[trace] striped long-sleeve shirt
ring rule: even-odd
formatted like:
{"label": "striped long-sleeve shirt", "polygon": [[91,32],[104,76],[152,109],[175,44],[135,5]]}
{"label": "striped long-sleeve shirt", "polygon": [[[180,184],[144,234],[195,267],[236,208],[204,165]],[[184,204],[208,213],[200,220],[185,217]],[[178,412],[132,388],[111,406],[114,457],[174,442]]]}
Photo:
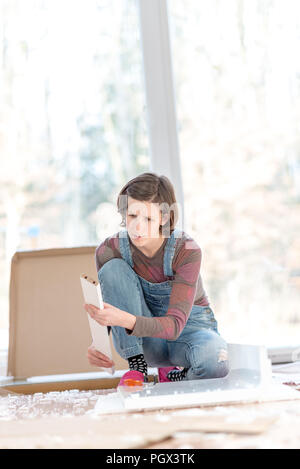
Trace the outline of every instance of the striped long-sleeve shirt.
{"label": "striped long-sleeve shirt", "polygon": [[[187,233],[183,232],[181,237],[177,238],[172,265],[174,276],[168,309],[165,316],[161,317],[151,317],[137,316],[135,325],[132,331],[126,330],[127,334],[131,334],[139,337],[143,337],[147,336],[175,340],[180,335],[189,317],[193,304],[204,306],[209,305],[208,299],[203,287],[200,271],[202,252],[198,245]],[[148,281],[154,283],[159,283],[167,280],[164,274],[163,266],[164,248],[168,239],[166,237],[163,243],[154,256],[148,257],[132,243],[129,237],[129,241],[134,268],[133,268],[136,273]],[[115,258],[122,258],[119,246],[119,232],[107,238],[96,248],[95,257],[97,272],[109,260]]]}

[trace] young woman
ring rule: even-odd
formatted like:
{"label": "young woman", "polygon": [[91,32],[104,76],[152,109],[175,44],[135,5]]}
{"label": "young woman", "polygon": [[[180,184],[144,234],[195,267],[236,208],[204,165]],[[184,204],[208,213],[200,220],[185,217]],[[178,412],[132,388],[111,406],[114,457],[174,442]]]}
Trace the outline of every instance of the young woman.
{"label": "young woman", "polygon": [[[113,342],[118,353],[128,361],[129,369],[121,379],[119,385],[129,378],[147,380],[147,366],[158,367],[160,381],[168,381],[223,377],[228,374],[227,344],[218,332],[217,323],[203,287],[200,270],[202,252],[199,246],[186,232],[175,228],[178,217],[177,204],[173,187],[168,177],[146,172],[131,180],[122,188],[117,201],[118,210],[122,217],[121,225],[127,228],[105,239],[96,249],[95,256],[98,277],[102,290],[104,305],[104,310],[85,304],[85,308],[95,320],[111,329]],[[113,365],[109,358],[97,351],[91,346],[88,350],[88,359],[91,364],[103,367],[109,367]]]}

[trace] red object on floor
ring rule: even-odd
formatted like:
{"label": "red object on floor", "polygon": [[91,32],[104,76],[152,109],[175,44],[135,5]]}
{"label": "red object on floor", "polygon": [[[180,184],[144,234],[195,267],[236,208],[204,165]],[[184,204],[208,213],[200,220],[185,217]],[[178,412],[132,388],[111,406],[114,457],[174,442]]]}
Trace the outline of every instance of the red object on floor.
{"label": "red object on floor", "polygon": [[171,366],[170,367],[158,368],[158,372],[159,382],[171,382],[171,380],[167,378],[167,375],[169,371],[174,370],[179,370],[182,368]]}
{"label": "red object on floor", "polygon": [[130,370],[125,373],[120,380],[118,386],[143,386],[144,380],[144,374],[141,372],[134,370]]}

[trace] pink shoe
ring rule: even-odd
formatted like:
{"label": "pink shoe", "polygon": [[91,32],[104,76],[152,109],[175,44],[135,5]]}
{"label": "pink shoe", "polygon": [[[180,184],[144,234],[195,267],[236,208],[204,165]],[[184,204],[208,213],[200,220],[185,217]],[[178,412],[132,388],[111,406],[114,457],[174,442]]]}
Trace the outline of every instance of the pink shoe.
{"label": "pink shoe", "polygon": [[141,372],[134,370],[130,370],[125,373],[120,380],[118,386],[116,387],[123,386],[142,386],[144,382],[144,374]]}
{"label": "pink shoe", "polygon": [[172,370],[179,370],[182,368],[171,366],[170,367],[158,368],[159,383],[160,382],[170,382],[172,381],[167,378],[167,374]]}

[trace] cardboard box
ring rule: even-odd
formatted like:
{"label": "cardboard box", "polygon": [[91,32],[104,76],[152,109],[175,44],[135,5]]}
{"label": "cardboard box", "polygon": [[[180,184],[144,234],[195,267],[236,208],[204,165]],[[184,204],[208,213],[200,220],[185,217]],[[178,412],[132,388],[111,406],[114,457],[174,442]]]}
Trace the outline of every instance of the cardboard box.
{"label": "cardboard box", "polygon": [[[9,342],[7,374],[13,378],[15,382],[24,383],[26,379],[36,376],[67,374],[90,373],[95,374],[97,368],[90,365],[86,357],[87,349],[92,341],[86,312],[83,306],[84,302],[80,281],[80,274],[84,272],[98,281],[95,260],[95,251],[97,246],[84,246],[86,247],[61,248],[27,251],[17,251],[14,255],[11,262],[9,326]],[[128,363],[116,351],[110,337],[116,370],[128,369]],[[109,381],[110,387],[116,378],[111,377]],[[53,390],[53,378],[50,385]]]}

